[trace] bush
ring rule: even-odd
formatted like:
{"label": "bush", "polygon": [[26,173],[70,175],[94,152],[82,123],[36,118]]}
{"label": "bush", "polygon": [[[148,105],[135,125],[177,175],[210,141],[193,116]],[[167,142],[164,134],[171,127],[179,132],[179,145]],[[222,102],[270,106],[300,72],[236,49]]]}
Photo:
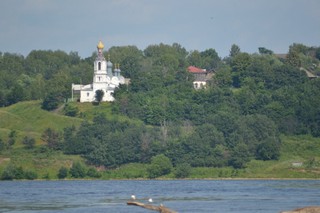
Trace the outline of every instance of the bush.
{"label": "bush", "polygon": [[66,104],[64,108],[64,114],[68,116],[74,117],[78,115],[77,114],[79,113],[79,111],[78,107],[70,105],[71,104]]}
{"label": "bush", "polygon": [[160,176],[165,175],[170,173],[173,167],[171,162],[169,158],[162,154],[152,157],[150,166],[149,166],[147,170],[149,178],[156,178]]}
{"label": "bush", "polygon": [[86,170],[84,165],[79,162],[75,162],[75,164],[74,162],[70,170],[70,172],[71,176],[75,178],[84,178],[86,175]]}
{"label": "bush", "polygon": [[8,180],[19,179],[23,179],[25,176],[24,172],[22,167],[16,167],[16,166],[12,164],[8,164],[10,165],[7,165],[3,171],[1,176],[1,180]]}
{"label": "bush", "polygon": [[58,175],[57,175],[59,179],[63,179],[67,177],[68,173],[68,169],[65,167],[61,167],[59,170]]}
{"label": "bush", "polygon": [[0,153],[3,149],[4,151],[6,147],[6,145],[2,140],[0,137]]}
{"label": "bush", "polygon": [[59,100],[55,94],[51,93],[49,93],[44,99],[42,103],[42,109],[49,111],[53,110],[57,108],[59,104]]}
{"label": "bush", "polygon": [[36,172],[35,171],[27,170],[26,172],[25,170],[24,177],[25,179],[32,180],[36,179],[38,176]]}
{"label": "bush", "polygon": [[94,178],[100,178],[101,176],[101,175],[96,169],[91,167],[92,168],[89,168],[87,172],[87,176]]}
{"label": "bush", "polygon": [[191,173],[192,166],[191,168],[190,164],[186,163],[181,163],[183,164],[180,164],[176,166],[175,177],[178,178],[184,178],[188,177]]}
{"label": "bush", "polygon": [[275,142],[271,140],[267,140],[267,141],[262,143],[258,145],[256,154],[256,158],[260,160],[278,160],[280,156],[280,150],[279,145]]}
{"label": "bush", "polygon": [[31,149],[34,148],[35,143],[35,139],[31,137],[27,136],[26,135],[23,139],[22,143],[24,144],[27,149]]}

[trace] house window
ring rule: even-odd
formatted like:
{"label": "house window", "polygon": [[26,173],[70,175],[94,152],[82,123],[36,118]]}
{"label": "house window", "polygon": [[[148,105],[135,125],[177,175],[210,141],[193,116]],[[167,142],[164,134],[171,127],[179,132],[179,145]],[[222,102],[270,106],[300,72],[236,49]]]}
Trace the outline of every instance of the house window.
{"label": "house window", "polygon": [[99,75],[98,80],[99,82],[101,78],[101,77]]}
{"label": "house window", "polygon": [[101,62],[98,62],[98,70],[101,70]]}
{"label": "house window", "polygon": [[198,83],[195,83],[194,86],[196,90],[198,87]]}
{"label": "house window", "polygon": [[89,95],[89,91],[87,94],[87,97],[89,97],[90,93]]}

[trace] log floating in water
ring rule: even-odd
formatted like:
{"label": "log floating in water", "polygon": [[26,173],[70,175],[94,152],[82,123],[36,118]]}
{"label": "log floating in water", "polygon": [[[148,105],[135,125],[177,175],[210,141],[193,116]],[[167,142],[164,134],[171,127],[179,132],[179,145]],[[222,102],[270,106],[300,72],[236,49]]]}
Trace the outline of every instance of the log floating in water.
{"label": "log floating in water", "polygon": [[320,213],[320,206],[308,206],[310,207],[306,207],[297,209],[290,211],[283,211],[280,213]]}
{"label": "log floating in water", "polygon": [[161,213],[178,213],[170,209],[163,206],[156,206],[148,204],[146,204],[139,202],[129,201],[128,200],[127,205],[132,205],[137,206],[151,210],[157,211]]}

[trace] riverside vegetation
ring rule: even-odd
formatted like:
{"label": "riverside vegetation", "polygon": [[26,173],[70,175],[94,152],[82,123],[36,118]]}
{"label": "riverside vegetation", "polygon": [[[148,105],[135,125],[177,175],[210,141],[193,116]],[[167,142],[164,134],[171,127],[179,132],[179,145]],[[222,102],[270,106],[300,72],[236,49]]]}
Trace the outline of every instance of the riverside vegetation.
{"label": "riverside vegetation", "polygon": [[[296,44],[291,45],[285,58],[276,56],[271,50],[261,47],[257,54],[242,53],[237,45],[232,45],[229,56],[221,60],[214,49],[188,52],[177,43],[170,45],[151,45],[142,51],[133,46],[117,47],[110,48],[108,54],[121,64],[124,76],[130,78],[131,82],[128,86],[124,85],[115,91],[116,102],[98,104],[69,102],[71,83],[90,83],[92,76],[92,66],[95,55],[82,60],[74,51],[68,54],[61,51],[33,51],[26,57],[16,54],[5,53],[0,55],[0,163],[0,174],[2,180],[21,179],[94,178],[109,179],[154,178],[318,178],[320,174],[320,93],[320,78],[308,78],[305,71],[315,76],[319,75],[320,48]],[[214,74],[206,89],[194,90],[192,85],[193,77],[185,70],[188,65],[194,65],[208,70]]]}

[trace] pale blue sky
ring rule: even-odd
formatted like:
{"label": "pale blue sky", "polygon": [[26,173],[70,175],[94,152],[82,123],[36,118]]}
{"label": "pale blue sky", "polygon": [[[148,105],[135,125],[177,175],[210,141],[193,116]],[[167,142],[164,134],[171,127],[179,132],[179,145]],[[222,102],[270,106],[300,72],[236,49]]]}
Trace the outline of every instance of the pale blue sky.
{"label": "pale blue sky", "polygon": [[289,45],[296,43],[302,43],[308,46],[320,46],[320,0],[86,0],[0,0],[0,52],[20,53],[26,56],[31,50],[38,49],[49,50],[77,51],[82,58],[89,57],[95,51],[98,41],[102,40],[107,48],[114,46],[134,45],[143,51],[148,45],[163,43],[168,44],[179,43],[189,51],[194,50],[202,51],[213,47],[222,58],[228,55],[232,44],[237,44],[242,51],[251,53],[258,52],[258,47],[265,47],[277,53],[287,53]]}

